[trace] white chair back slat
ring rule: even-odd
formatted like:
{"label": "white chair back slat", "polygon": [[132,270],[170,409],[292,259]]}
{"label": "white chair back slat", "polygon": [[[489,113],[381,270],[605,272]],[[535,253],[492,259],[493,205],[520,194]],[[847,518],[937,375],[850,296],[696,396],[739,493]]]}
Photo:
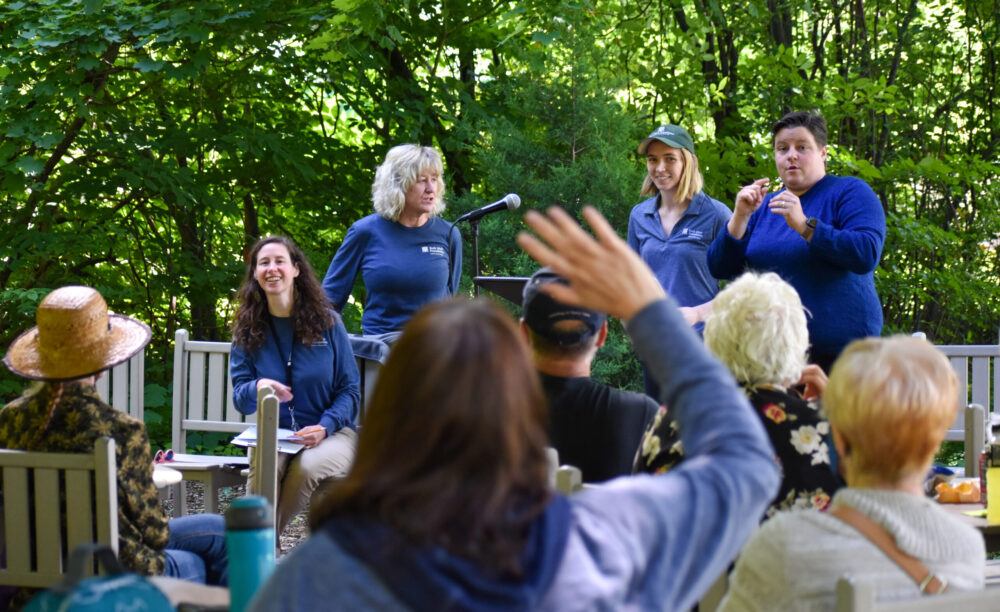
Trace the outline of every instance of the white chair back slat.
{"label": "white chair back slat", "polygon": [[81,500],[79,504],[66,513],[66,535],[67,541],[83,542],[99,540],[95,533],[95,516],[92,511],[91,492],[92,483],[91,472],[83,470],[74,470],[72,478],[67,478],[66,485],[67,499]]}
{"label": "white chair back slat", "polygon": [[231,369],[227,367],[226,384],[226,404],[225,419],[228,421],[245,423],[249,421],[249,418],[241,413],[236,409],[233,397],[233,391],[231,375],[228,370]]}
{"label": "white chair back slat", "polygon": [[971,388],[971,403],[975,403],[984,406],[990,406],[991,385],[990,368],[990,358],[979,356],[972,358],[971,369],[971,378],[975,383]]}
{"label": "white chair back slat", "polygon": [[28,470],[23,467],[3,467],[3,485],[4,523],[7,569],[16,574],[28,574],[30,569],[31,548],[29,523],[31,499],[28,486]]}
{"label": "white chair back slat", "polygon": [[187,390],[188,394],[186,419],[207,420],[205,407],[206,403],[206,354],[202,352],[189,352]]}
{"label": "white chair back slat", "polygon": [[35,509],[40,505],[50,505],[50,510],[46,512],[36,512],[35,536],[36,540],[37,561],[39,571],[58,574],[62,572],[62,559],[61,516],[62,502],[59,489],[59,472],[54,469],[36,469],[34,474],[35,498]]}
{"label": "white chair back slat", "polygon": [[212,421],[224,421],[224,408],[226,384],[225,380],[227,371],[224,361],[225,355],[220,353],[213,352],[208,354],[207,391],[205,419]]}
{"label": "white chair back slat", "polygon": [[144,350],[139,352],[127,361],[113,367],[97,380],[96,385],[99,397],[114,408],[140,420],[144,419]]}
{"label": "white chair back slat", "polygon": [[129,414],[130,399],[129,396],[129,378],[128,374],[129,368],[129,361],[127,361],[113,368],[111,384],[112,390],[112,406],[117,410]]}
{"label": "white chair back slat", "polygon": [[[97,542],[107,543],[117,556],[119,550],[119,522],[117,501],[118,493],[117,465],[114,442],[109,438],[102,438],[95,443],[94,492],[99,501],[96,505]],[[114,503],[106,504],[102,502],[106,499],[110,499]]]}

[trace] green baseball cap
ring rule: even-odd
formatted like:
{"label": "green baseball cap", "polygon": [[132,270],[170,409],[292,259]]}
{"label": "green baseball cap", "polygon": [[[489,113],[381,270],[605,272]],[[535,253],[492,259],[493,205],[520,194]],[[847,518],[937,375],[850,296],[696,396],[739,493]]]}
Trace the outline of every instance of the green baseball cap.
{"label": "green baseball cap", "polygon": [[637,152],[644,155],[650,142],[657,140],[671,147],[687,149],[693,155],[695,155],[694,144],[693,140],[686,130],[680,126],[672,125],[661,125],[638,145]]}

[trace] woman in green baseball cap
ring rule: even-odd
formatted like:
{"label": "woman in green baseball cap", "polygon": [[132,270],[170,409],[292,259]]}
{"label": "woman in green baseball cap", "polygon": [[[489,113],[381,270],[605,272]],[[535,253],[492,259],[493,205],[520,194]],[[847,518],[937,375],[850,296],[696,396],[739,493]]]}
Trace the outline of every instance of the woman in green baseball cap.
{"label": "woman in green baseball cap", "polygon": [[[686,319],[700,334],[705,319],[711,311],[710,303],[718,291],[718,280],[709,273],[706,257],[708,248],[718,233],[723,230],[731,214],[729,207],[703,193],[703,176],[699,170],[693,139],[685,129],[676,125],[661,125],[638,144],[637,152],[646,158],[647,173],[640,193],[649,198],[634,207],[630,214],[627,238],[628,243],[650,267],[667,293],[677,300]],[[646,393],[656,398],[656,386],[644,367]]]}

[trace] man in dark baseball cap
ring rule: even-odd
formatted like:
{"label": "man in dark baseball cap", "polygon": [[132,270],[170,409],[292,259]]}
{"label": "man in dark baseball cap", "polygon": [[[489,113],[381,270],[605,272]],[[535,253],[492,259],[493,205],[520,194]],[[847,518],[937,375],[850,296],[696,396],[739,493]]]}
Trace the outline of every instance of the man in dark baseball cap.
{"label": "man in dark baseball cap", "polygon": [[599,482],[631,473],[633,460],[645,428],[655,415],[658,405],[646,395],[618,390],[590,379],[592,360],[607,338],[607,317],[604,313],[561,303],[551,298],[542,288],[549,283],[567,283],[564,279],[548,268],[541,268],[528,281],[523,289],[521,326],[529,343],[550,408],[549,431],[551,442],[559,453],[560,462],[580,468],[585,482]]}

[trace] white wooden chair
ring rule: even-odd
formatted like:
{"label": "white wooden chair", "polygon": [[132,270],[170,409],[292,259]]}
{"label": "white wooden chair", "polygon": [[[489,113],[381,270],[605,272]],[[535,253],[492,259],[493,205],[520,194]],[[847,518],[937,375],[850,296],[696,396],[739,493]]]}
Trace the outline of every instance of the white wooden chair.
{"label": "white wooden chair", "polygon": [[874,583],[848,575],[840,578],[837,585],[836,612],[995,612],[1000,609],[1000,588],[991,587],[978,591],[956,592],[891,602],[876,602],[877,589]]}
{"label": "white wooden chair", "polygon": [[[247,428],[249,418],[234,407],[228,363],[232,345],[228,342],[191,341],[187,330],[179,329],[175,335],[173,386],[172,446],[175,452],[175,461],[169,466],[182,472],[186,480],[199,480],[205,485],[205,512],[212,513],[218,512],[218,493],[222,487],[239,485],[245,482],[240,471],[248,465],[247,457],[196,455],[187,454],[187,435],[189,431],[221,432],[234,436]],[[175,486],[174,516],[186,515],[186,499],[185,482]]]}
{"label": "white wooden chair", "polygon": [[92,454],[34,452],[0,449],[0,474],[2,478],[2,524],[5,537],[0,537],[0,542],[5,547],[6,567],[0,568],[0,585],[47,588],[59,581],[64,573],[69,553],[81,543],[104,543],[118,553],[118,515],[115,443],[110,437],[96,440]]}
{"label": "white wooden chair", "polygon": [[141,350],[129,360],[112,368],[97,380],[96,385],[100,398],[117,410],[124,412],[141,421],[144,420],[144,350]]}

